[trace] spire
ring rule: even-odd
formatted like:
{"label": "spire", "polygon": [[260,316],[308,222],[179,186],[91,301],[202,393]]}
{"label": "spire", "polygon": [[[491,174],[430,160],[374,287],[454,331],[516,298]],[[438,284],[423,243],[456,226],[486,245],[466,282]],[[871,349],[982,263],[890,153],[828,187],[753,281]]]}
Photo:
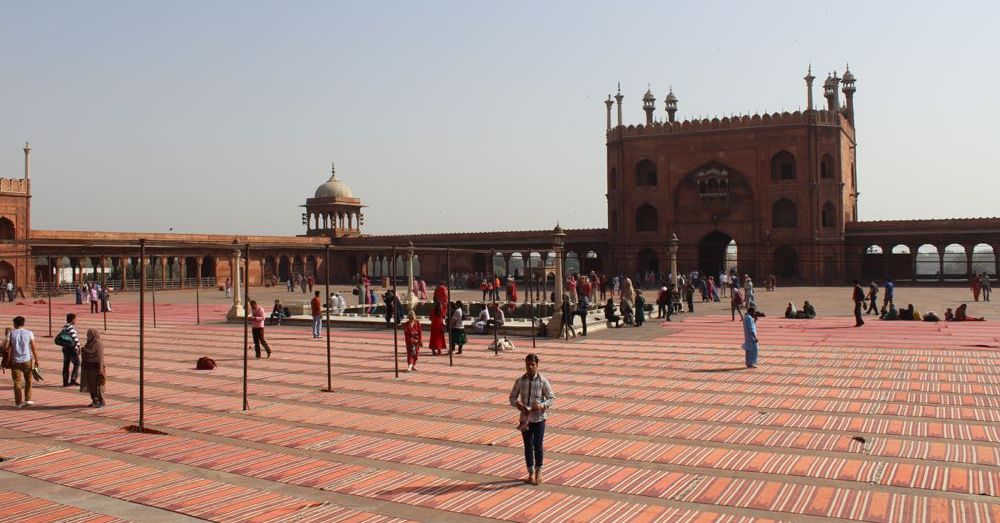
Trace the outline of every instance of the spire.
{"label": "spire", "polygon": [[618,88],[617,93],[614,97],[617,103],[617,124],[620,128],[622,125],[622,101],[624,97],[621,92],[620,82],[618,82]]}
{"label": "spire", "polygon": [[651,86],[647,85],[647,90],[643,97],[643,110],[646,114],[646,126],[653,124],[653,112],[655,109],[655,97],[651,91]]}
{"label": "spire", "polygon": [[812,112],[813,108],[813,82],[815,78],[811,72],[811,63],[810,63],[807,71],[807,75],[803,78],[806,82],[807,88],[807,110]]}
{"label": "spire", "polygon": [[611,128],[611,112],[613,104],[612,97],[609,93],[607,100],[604,102],[606,106],[606,126],[609,131]]}
{"label": "spire", "polygon": [[31,149],[30,144],[27,140],[23,149],[25,158],[24,161],[24,177],[26,180],[30,180],[30,157]]}
{"label": "spire", "polygon": [[843,78],[842,77],[843,85],[842,92],[844,93],[846,100],[845,112],[848,119],[852,126],[854,125],[854,113],[853,96],[856,91],[855,83],[856,78],[850,71],[848,63]]}
{"label": "spire", "polygon": [[678,100],[673,92],[671,84],[668,94],[665,99],[666,107],[666,111],[668,115],[668,121],[672,123],[675,122],[675,115],[677,108],[677,104]]}

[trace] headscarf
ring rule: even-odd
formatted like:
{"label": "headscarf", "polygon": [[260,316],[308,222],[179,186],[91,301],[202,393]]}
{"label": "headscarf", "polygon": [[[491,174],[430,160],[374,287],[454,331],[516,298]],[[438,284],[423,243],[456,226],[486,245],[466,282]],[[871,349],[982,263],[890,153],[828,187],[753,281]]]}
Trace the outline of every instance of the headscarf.
{"label": "headscarf", "polygon": [[101,335],[97,329],[91,328],[87,332],[87,339],[86,343],[81,349],[81,358],[83,362],[103,364],[103,344],[101,340]]}

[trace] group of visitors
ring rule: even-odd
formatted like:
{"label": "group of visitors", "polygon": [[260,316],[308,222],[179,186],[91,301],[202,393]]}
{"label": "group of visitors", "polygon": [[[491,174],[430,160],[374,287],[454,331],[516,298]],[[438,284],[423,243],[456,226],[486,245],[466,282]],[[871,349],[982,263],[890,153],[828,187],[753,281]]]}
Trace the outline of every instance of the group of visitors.
{"label": "group of visitors", "polygon": [[[15,288],[13,280],[9,280],[5,279],[0,279],[0,302],[8,301],[13,302],[15,298]],[[18,288],[17,288],[23,298],[25,293]]]}
{"label": "group of visitors", "polygon": [[981,273],[973,273],[970,283],[970,287],[973,295],[974,301],[978,302],[981,294],[983,298],[983,301],[990,302],[991,288],[990,275],[985,272]]}
{"label": "group of visitors", "polygon": [[74,287],[75,301],[77,305],[89,304],[91,313],[107,312],[111,312],[110,294],[108,288],[103,286],[98,282],[85,282],[81,285],[79,284]]}

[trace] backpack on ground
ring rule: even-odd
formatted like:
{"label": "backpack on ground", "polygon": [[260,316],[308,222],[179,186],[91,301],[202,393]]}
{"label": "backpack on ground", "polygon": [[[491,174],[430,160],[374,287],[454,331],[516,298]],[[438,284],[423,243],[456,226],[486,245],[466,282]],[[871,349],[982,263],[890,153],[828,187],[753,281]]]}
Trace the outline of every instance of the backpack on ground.
{"label": "backpack on ground", "polygon": [[212,370],[216,368],[216,364],[214,360],[206,356],[207,357],[202,357],[197,360],[196,369],[199,370]]}

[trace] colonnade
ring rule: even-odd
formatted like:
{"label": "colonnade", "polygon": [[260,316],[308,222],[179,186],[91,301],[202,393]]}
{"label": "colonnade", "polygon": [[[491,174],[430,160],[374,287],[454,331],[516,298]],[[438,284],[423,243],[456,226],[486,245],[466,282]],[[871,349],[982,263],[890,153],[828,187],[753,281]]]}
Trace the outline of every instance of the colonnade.
{"label": "colonnade", "polygon": [[360,231],[360,213],[356,212],[318,212],[312,211],[307,214],[307,227],[309,231],[340,229],[338,230],[356,231]]}
{"label": "colonnade", "polygon": [[[1000,259],[996,256],[1000,249],[1000,243],[940,242],[909,242],[905,243],[885,242],[875,242],[868,244],[863,253],[864,261],[863,273],[867,278],[879,275],[914,281],[943,281],[949,279],[968,279],[975,273],[987,272],[995,277],[1000,271]],[[907,267],[909,274],[903,274],[899,263],[892,260],[905,260],[905,256],[909,256]],[[953,270],[956,264],[961,265],[961,270]],[[928,264],[932,264],[933,271],[927,269]]]}

